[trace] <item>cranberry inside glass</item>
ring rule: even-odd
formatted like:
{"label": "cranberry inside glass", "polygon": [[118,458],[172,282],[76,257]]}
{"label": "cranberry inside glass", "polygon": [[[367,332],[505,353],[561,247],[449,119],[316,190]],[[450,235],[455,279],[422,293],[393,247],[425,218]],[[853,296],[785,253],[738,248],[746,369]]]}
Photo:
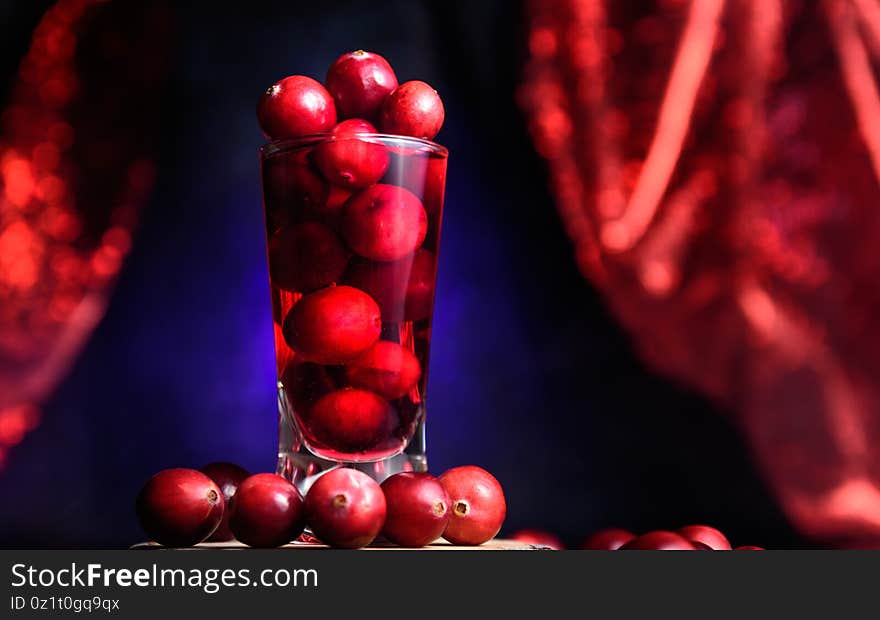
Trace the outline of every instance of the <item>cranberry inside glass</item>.
{"label": "cranberry inside glass", "polygon": [[[278,383],[279,423],[278,472],[307,492],[316,475],[343,462],[380,481],[400,471],[425,471],[424,423],[428,360],[447,153],[445,148],[424,139],[363,132],[357,128],[269,143],[260,150]],[[344,121],[353,126],[364,121]]]}

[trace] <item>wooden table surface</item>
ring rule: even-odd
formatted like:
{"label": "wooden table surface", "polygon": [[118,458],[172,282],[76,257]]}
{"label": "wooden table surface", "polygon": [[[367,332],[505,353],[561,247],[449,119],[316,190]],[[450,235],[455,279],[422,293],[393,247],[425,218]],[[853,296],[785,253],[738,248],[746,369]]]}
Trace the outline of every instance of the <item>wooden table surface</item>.
{"label": "wooden table surface", "polygon": [[[456,546],[442,540],[427,546],[418,549],[401,547],[389,544],[385,545],[376,544],[365,549],[372,550],[440,551],[455,550],[478,551],[525,550],[549,550],[549,548],[505,539],[494,539],[478,546]],[[190,550],[241,550],[251,548],[237,541],[215,542],[202,543],[193,547],[184,548]],[[298,550],[327,549],[326,545],[315,543],[292,542],[279,548],[283,549]],[[130,549],[141,550],[163,550],[168,548],[152,542],[145,542],[133,545]]]}

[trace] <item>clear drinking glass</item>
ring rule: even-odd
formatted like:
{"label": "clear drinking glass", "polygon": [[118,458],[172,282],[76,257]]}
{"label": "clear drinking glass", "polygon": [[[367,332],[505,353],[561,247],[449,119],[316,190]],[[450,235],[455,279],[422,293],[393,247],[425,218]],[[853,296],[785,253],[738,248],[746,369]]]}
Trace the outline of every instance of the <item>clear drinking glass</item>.
{"label": "clear drinking glass", "polygon": [[363,470],[379,480],[403,470],[425,471],[425,403],[433,303],[444,194],[447,150],[434,143],[413,138],[378,134],[359,134],[342,138],[320,135],[270,143],[260,150],[276,358],[279,422],[278,472],[306,490],[317,473],[342,464]]}

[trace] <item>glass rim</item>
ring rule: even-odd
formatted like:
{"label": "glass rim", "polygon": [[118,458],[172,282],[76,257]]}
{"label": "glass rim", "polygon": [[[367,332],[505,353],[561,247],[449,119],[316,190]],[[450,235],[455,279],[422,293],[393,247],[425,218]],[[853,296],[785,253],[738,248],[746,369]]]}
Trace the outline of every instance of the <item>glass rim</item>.
{"label": "glass rim", "polygon": [[[358,133],[351,137],[346,137],[342,139],[353,139],[356,135],[357,139],[373,140],[385,144],[392,143],[392,145],[413,147],[423,151],[427,151],[448,158],[448,148],[432,141],[415,137],[375,132],[376,133]],[[336,140],[332,133],[326,132],[306,135],[294,138],[277,139],[262,145],[259,150],[262,157],[267,157],[309,146]]]}

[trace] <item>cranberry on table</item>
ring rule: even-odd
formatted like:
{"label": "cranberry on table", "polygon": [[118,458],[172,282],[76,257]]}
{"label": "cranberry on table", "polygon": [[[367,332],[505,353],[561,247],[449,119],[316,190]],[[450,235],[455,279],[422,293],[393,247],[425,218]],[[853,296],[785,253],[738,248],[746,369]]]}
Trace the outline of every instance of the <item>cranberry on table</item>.
{"label": "cranberry on table", "polygon": [[375,184],[352,196],[346,203],[343,210],[342,233],[350,248],[360,256],[379,261],[392,261],[403,257],[417,249],[425,239],[427,228],[427,214],[420,200],[411,192],[402,188],[385,184]]}
{"label": "cranberry on table", "polygon": [[209,537],[217,528],[221,521],[225,508],[225,503],[221,488],[206,475],[193,469],[176,468],[164,470],[154,475],[141,490],[136,501],[136,512],[142,528],[151,540],[170,547],[185,547],[197,544]]}
{"label": "cranberry on table", "polygon": [[518,531],[509,537],[511,540],[515,540],[523,543],[537,546],[546,547],[555,550],[564,550],[565,546],[561,539],[554,534],[545,531],[532,529],[526,529]]}
{"label": "cranberry on table", "polygon": [[479,545],[493,538],[500,530],[506,515],[506,502],[501,485],[488,471],[476,466],[461,466],[446,471],[438,478],[450,496],[451,506],[450,520],[443,535],[446,540],[456,545]]}
{"label": "cranberry on table", "polygon": [[389,165],[389,156],[385,145],[363,138],[358,138],[359,134],[377,133],[376,128],[368,122],[360,119],[348,119],[335,126],[331,133],[331,139],[316,146],[314,153],[315,164],[327,180],[335,185],[351,190],[366,187],[375,183],[383,177]]}
{"label": "cranberry on table", "polygon": [[639,536],[620,547],[621,550],[663,550],[667,551],[674,550],[697,550],[697,547],[690,541],[675,532],[657,530]]}
{"label": "cranberry on table", "polygon": [[445,115],[443,104],[437,92],[425,82],[414,80],[401,84],[389,94],[382,105],[380,126],[384,132],[430,140],[436,136],[442,126]]}
{"label": "cranberry on table", "polygon": [[304,416],[306,431],[319,443],[336,451],[352,453],[368,450],[380,444],[389,437],[395,423],[395,412],[392,406],[380,396],[371,392],[350,387],[331,392],[319,398]]}
{"label": "cranberry on table", "polygon": [[608,528],[596,532],[589,536],[581,545],[581,549],[588,550],[617,550],[621,547],[635,538],[634,534],[626,530],[618,528]]}
{"label": "cranberry on table", "polygon": [[239,541],[250,546],[268,548],[281,546],[298,537],[302,532],[305,525],[303,499],[297,488],[287,480],[275,474],[263,473],[251,476],[242,482],[232,499],[230,513],[230,528]]}
{"label": "cranberry on table", "polygon": [[307,292],[339,281],[348,263],[348,254],[336,233],[326,226],[318,222],[310,221],[301,224],[285,226],[276,231],[269,240],[268,251],[270,279],[274,285],[285,290]]}
{"label": "cranberry on table", "polygon": [[713,550],[731,550],[731,544],[724,534],[717,529],[710,526],[695,524],[697,525],[689,525],[681,528],[676,532],[690,541],[703,543]]}
{"label": "cranberry on table", "polygon": [[360,50],[341,55],[329,69],[326,79],[327,89],[336,103],[337,110],[340,118],[363,118],[377,123],[380,109],[384,100],[398,85],[398,80],[389,63],[379,54]]}
{"label": "cranberry on table", "polygon": [[348,468],[338,468],[321,475],[308,491],[305,500],[307,523],[319,540],[333,547],[353,549],[363,547],[371,543],[382,529],[386,515],[386,503],[384,495],[378,483],[363,472]]}
{"label": "cranberry on table", "polygon": [[337,116],[334,101],[323,85],[308,76],[295,75],[284,78],[273,85],[260,97],[257,109],[258,121],[265,135],[270,139],[292,138],[330,131],[337,122]]}
{"label": "cranberry on table", "polygon": [[386,519],[382,532],[385,537],[396,544],[408,547],[421,547],[427,545],[441,537],[450,519],[450,499],[445,489],[438,479],[428,473],[404,472],[387,478],[381,486],[385,496],[387,507]]}
{"label": "cranberry on table", "polygon": [[389,400],[401,398],[416,386],[421,376],[421,365],[413,352],[400,344],[380,340],[364,354],[345,367],[345,374],[348,382],[355,387],[374,392]]}
{"label": "cranberry on table", "polygon": [[383,319],[388,322],[404,320],[411,321],[421,320],[430,316],[433,299],[436,265],[436,256],[428,250],[421,248],[413,254],[392,262],[377,262],[356,258],[351,261],[347,270],[343,277],[343,281],[368,293],[379,306]]}
{"label": "cranberry on table", "polygon": [[252,474],[238,465],[226,462],[214,462],[203,467],[199,470],[212,479],[220,489],[224,497],[226,508],[220,523],[216,530],[207,540],[213,542],[219,542],[233,540],[233,535],[229,527],[229,503],[241,482]]}
{"label": "cranberry on table", "polygon": [[368,350],[379,338],[381,331],[381,319],[378,305],[368,294],[350,286],[332,286],[308,294],[298,301],[285,318],[282,328],[286,342],[295,351],[309,361],[321,364],[343,364],[354,360]]}

